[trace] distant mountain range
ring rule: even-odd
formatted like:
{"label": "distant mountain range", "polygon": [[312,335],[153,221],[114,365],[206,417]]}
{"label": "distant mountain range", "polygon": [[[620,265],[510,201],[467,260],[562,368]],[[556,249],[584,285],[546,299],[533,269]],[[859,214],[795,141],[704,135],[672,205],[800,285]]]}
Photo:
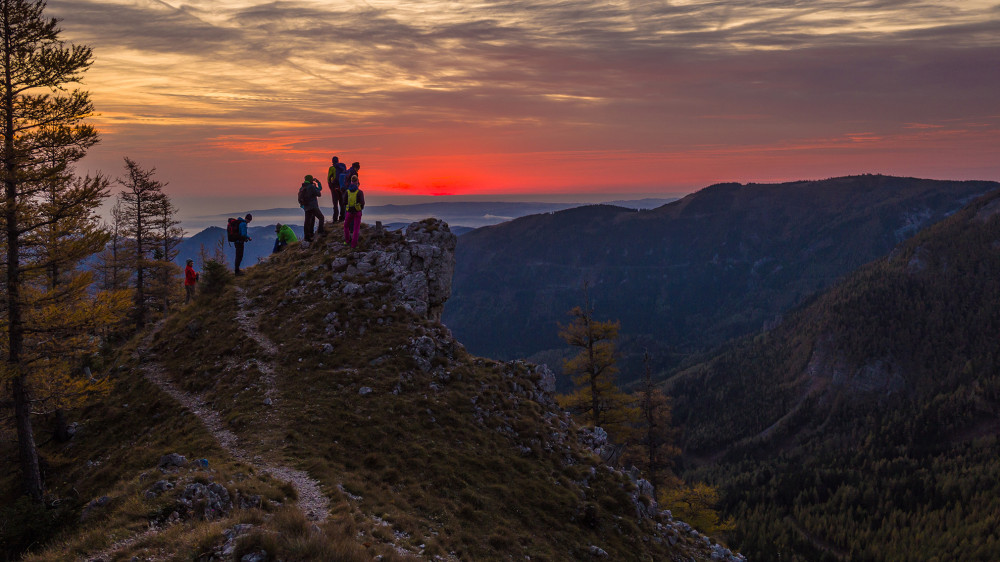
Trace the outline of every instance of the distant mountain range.
{"label": "distant mountain range", "polygon": [[727,514],[736,516],[735,545],[752,560],[769,558],[780,551],[787,560],[1000,560],[996,531],[1000,509],[1000,288],[1000,193],[992,192],[951,217],[919,233],[884,258],[868,264],[785,318],[773,328],[730,344],[704,362],[688,368],[668,381],[667,387],[674,400],[674,420],[683,425],[688,477],[711,480],[724,488]]}
{"label": "distant mountain range", "polygon": [[[444,202],[403,205],[367,206],[363,214],[363,221],[368,225],[380,220],[387,229],[396,230],[426,218],[438,218],[448,223],[452,232],[460,236],[480,226],[497,224],[527,215],[547,213],[583,205],[579,203],[489,202]],[[252,265],[271,253],[275,238],[274,225],[279,222],[289,224],[301,240],[303,229],[303,212],[296,207],[248,211],[255,217],[248,228],[248,234],[253,240],[245,245],[244,265]],[[225,239],[225,226],[229,217],[244,216],[247,211],[237,213],[199,217],[184,222],[185,228],[190,231],[196,228],[203,228],[181,242],[175,262],[182,266],[187,258],[198,260],[202,246],[211,254],[220,241]],[[637,209],[658,206],[677,198],[647,198],[639,200],[625,200],[614,203],[622,207]],[[223,251],[229,264],[233,263],[236,251],[231,244],[223,243]],[[332,210],[324,207],[324,212],[332,215]],[[334,227],[340,232],[343,224]]]}
{"label": "distant mountain range", "polygon": [[[448,223],[453,230],[457,227],[476,228],[500,223],[527,215],[553,212],[583,205],[582,203],[506,202],[435,202],[406,205],[391,204],[387,205],[368,205],[364,211],[364,221],[371,223],[380,221],[387,225],[392,223],[409,224],[429,217],[438,218]],[[256,210],[250,211],[258,222],[299,224],[303,223],[303,212],[299,207]],[[185,219],[184,226],[189,231],[196,231],[212,226],[225,227],[227,217],[244,216],[248,210],[237,210],[232,213],[197,217]],[[657,207],[677,199],[677,197],[616,201],[611,203],[617,206],[635,209],[647,209]],[[328,200],[321,200],[324,214],[332,214],[332,209]]]}
{"label": "distant mountain range", "polygon": [[468,233],[459,239],[453,295],[446,308],[443,320],[472,352],[497,358],[528,357],[558,366],[565,347],[557,335],[559,322],[567,322],[567,311],[583,302],[585,281],[598,318],[621,321],[624,373],[639,373],[638,360],[645,348],[652,352],[659,370],[669,369],[692,355],[780,320],[782,314],[867,262],[888,254],[898,243],[953,212],[976,197],[1000,188],[999,183],[982,181],[942,181],[874,175],[774,184],[717,184],[655,209],[638,211],[605,205],[588,206],[521,218]]}

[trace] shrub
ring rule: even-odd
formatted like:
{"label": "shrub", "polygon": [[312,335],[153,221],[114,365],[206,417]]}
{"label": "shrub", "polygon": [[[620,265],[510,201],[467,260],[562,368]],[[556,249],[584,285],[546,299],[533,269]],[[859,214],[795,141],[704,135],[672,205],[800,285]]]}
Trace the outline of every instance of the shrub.
{"label": "shrub", "polygon": [[14,560],[32,546],[46,543],[63,526],[71,520],[71,509],[64,507],[48,508],[44,505],[32,502],[28,496],[22,496],[11,504],[0,507],[0,554],[0,558]]}
{"label": "shrub", "polygon": [[209,295],[216,295],[221,293],[224,289],[233,279],[233,275],[225,264],[215,259],[210,259],[205,262],[202,274],[200,278],[201,284],[201,293]]}

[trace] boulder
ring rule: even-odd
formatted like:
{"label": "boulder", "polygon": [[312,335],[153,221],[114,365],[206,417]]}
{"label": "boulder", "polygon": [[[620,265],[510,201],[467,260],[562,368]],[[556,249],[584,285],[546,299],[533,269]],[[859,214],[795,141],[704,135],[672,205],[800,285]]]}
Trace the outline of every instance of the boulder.
{"label": "boulder", "polygon": [[217,483],[204,484],[200,483],[192,483],[185,488],[178,501],[189,513],[202,519],[211,521],[226,516],[231,512],[233,505],[229,492],[225,487]]}
{"label": "boulder", "polygon": [[162,470],[167,470],[173,468],[185,466],[188,460],[182,455],[175,453],[171,453],[161,457],[158,463],[157,467]]}

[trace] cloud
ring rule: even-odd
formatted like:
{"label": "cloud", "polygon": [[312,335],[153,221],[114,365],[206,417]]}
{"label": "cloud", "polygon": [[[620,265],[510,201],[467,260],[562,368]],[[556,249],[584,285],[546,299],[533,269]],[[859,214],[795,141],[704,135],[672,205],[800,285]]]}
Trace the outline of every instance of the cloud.
{"label": "cloud", "polygon": [[[543,151],[575,153],[621,150],[644,153],[702,145],[750,146],[835,138],[862,131],[888,139],[917,123],[935,127],[952,118],[971,120],[997,114],[996,93],[1000,87],[1000,67],[1000,11],[987,0],[757,0],[737,3],[719,0],[502,0],[486,2],[424,1],[304,1],[202,0],[190,4],[150,0],[52,0],[48,10],[62,19],[65,37],[94,47],[96,61],[84,84],[93,94],[106,138],[135,135],[149,146],[122,139],[113,146],[137,145],[180,154],[189,149],[218,150],[237,160],[250,153],[297,161],[332,145],[383,157],[400,150],[447,151],[454,154],[494,154]],[[420,184],[401,176],[397,184]]]}

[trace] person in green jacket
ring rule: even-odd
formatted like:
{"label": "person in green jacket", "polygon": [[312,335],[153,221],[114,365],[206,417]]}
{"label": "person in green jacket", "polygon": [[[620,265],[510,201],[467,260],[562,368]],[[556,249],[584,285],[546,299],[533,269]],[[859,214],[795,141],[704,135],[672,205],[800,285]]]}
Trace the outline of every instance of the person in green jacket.
{"label": "person in green jacket", "polygon": [[272,253],[276,253],[282,250],[287,245],[298,241],[296,236],[290,226],[279,223],[275,226],[276,237],[275,244]]}

